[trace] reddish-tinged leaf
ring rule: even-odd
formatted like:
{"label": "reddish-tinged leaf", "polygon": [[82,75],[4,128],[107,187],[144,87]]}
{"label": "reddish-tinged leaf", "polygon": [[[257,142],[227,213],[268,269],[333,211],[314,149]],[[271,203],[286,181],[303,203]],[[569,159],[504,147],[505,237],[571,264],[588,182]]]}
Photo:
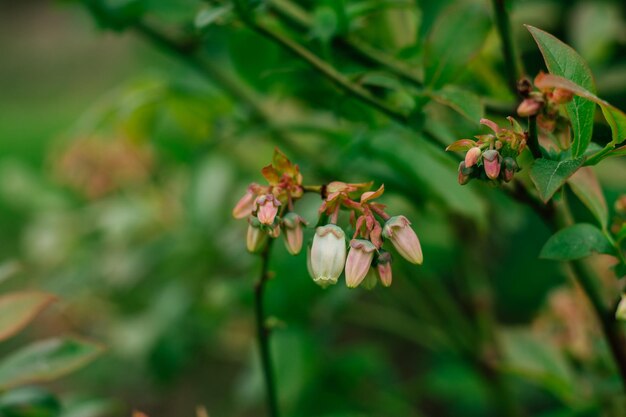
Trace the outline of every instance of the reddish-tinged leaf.
{"label": "reddish-tinged leaf", "polygon": [[362,202],[366,202],[377,198],[381,196],[384,192],[384,184],[380,186],[378,190],[366,192],[361,195],[360,201]]}
{"label": "reddish-tinged leaf", "polygon": [[462,139],[450,144],[447,148],[446,146],[446,151],[466,151],[473,147],[477,145],[478,144],[474,141],[470,139]]}
{"label": "reddish-tinged leaf", "polygon": [[551,74],[540,73],[535,79],[535,85],[539,88],[559,88],[568,90],[581,97],[600,105],[604,116],[612,131],[612,139],[611,144],[615,145],[620,143],[626,139],[626,115],[620,110],[604,100],[598,97],[584,88],[565,78]]}
{"label": "reddish-tinged leaf", "polygon": [[263,175],[266,179],[270,185],[276,185],[278,184],[280,180],[280,176],[276,169],[271,165],[269,165],[261,169],[262,176]]}
{"label": "reddish-tinged leaf", "polygon": [[39,313],[57,299],[54,295],[41,292],[15,292],[0,297],[0,341],[11,337],[22,329],[36,317]]}

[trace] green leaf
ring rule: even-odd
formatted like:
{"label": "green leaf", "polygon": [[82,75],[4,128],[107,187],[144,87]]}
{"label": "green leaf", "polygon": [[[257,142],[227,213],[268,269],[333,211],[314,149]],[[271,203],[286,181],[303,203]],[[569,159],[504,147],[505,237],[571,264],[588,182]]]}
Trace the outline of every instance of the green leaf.
{"label": "green leaf", "polygon": [[504,359],[502,367],[505,372],[520,376],[550,391],[567,403],[575,402],[576,398],[575,392],[576,386],[575,374],[563,354],[552,345],[542,340],[526,329],[507,329],[501,333],[501,339]]}
{"label": "green leaf", "polygon": [[590,167],[583,167],[576,172],[573,176],[569,178],[567,182],[572,190],[581,201],[591,212],[598,221],[602,229],[606,229],[608,222],[608,207],[602,189],[594,172]]}
{"label": "green leaf", "polygon": [[0,394],[0,416],[5,417],[58,417],[61,413],[61,405],[56,397],[50,392],[42,388],[36,387],[23,387]]}
{"label": "green leaf", "polygon": [[[528,29],[534,38],[542,54],[547,67],[550,73],[561,76],[581,86],[588,91],[595,93],[595,84],[591,71],[583,58],[570,47],[552,35],[537,28],[526,25]],[[566,110],[571,121],[573,134],[572,141],[572,153],[574,157],[582,156],[590,142],[592,136],[595,105],[580,97],[574,97],[572,101],[566,105]]]}
{"label": "green leaf", "polygon": [[194,25],[196,29],[202,32],[206,31],[210,26],[227,16],[232,12],[232,4],[224,4],[226,5],[214,6],[208,6],[200,10],[196,16],[194,20]]}
{"label": "green leaf", "polygon": [[454,110],[470,121],[476,123],[484,117],[484,106],[481,99],[473,93],[453,85],[448,85],[439,90],[430,92],[430,97],[437,102]]}
{"label": "green leaf", "polygon": [[0,297],[0,341],[4,340],[12,336],[18,332],[34,319],[38,314],[56,299],[53,295],[40,292],[15,292]]}
{"label": "green leaf", "polygon": [[101,346],[91,342],[69,338],[62,339],[56,338],[37,342],[10,354],[0,362],[0,389],[5,389],[29,383],[50,381],[78,369],[99,355],[104,350]]}
{"label": "green leaf", "polygon": [[541,250],[540,257],[546,259],[565,261],[578,259],[586,257],[594,253],[598,253],[614,255],[614,248],[600,229],[593,225],[585,223],[579,223],[561,230],[551,236]]}
{"label": "green leaf", "polygon": [[572,160],[557,161],[541,158],[535,161],[531,169],[530,176],[538,191],[541,199],[545,202],[549,201],[557,190],[563,185],[570,176],[574,174],[584,161],[583,157]]}
{"label": "green leaf", "polygon": [[491,22],[488,12],[481,6],[474,4],[460,4],[447,9],[446,12],[442,13],[433,27],[425,44],[424,62],[425,76],[425,84],[435,89],[439,88],[455,79],[467,68],[467,64],[475,57],[483,45],[491,26]]}

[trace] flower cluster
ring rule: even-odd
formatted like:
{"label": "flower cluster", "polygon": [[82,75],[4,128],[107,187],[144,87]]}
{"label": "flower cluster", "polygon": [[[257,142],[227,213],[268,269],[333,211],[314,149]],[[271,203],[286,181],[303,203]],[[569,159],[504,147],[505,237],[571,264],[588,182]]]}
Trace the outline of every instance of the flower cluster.
{"label": "flower cluster", "polygon": [[522,128],[512,117],[507,118],[511,125],[510,129],[500,127],[493,121],[486,119],[481,119],[481,123],[492,129],[494,133],[476,136],[477,140],[463,139],[455,142],[447,147],[446,151],[466,151],[464,160],[460,162],[458,170],[458,183],[465,186],[471,179],[479,179],[497,182],[503,181],[508,182],[512,180],[515,173],[519,170],[517,158],[526,146],[526,135]]}
{"label": "flower cluster", "polygon": [[[546,88],[534,89],[532,83],[527,79],[522,79],[518,86],[518,90],[523,98],[517,109],[517,114],[521,117],[529,117],[536,116],[538,125],[547,132],[553,132],[557,126],[559,122],[567,123],[565,118],[560,115],[561,104],[565,104],[572,100],[574,93],[564,88]],[[541,85],[541,80],[546,75],[540,72],[535,79],[535,85]]]}
{"label": "flower cluster", "polygon": [[[307,261],[308,270],[315,283],[323,287],[335,284],[344,271],[346,284],[350,289],[362,285],[370,290],[380,281],[385,286],[390,286],[392,282],[391,254],[382,247],[387,240],[403,258],[414,264],[422,264],[423,256],[419,239],[405,216],[389,216],[383,204],[374,201],[384,193],[384,185],[375,191],[368,191],[372,183],[353,184],[336,181],[323,186],[303,186],[300,171],[280,151],[276,150],[273,163],[261,171],[270,185],[251,184],[232,212],[235,218],[248,218],[247,248],[251,252],[257,252],[265,246],[268,239],[277,237],[283,232],[286,249],[293,255],[300,253],[303,243],[303,231],[307,224],[304,219],[294,212],[294,204],[306,191],[319,192],[323,199],[319,209],[319,221],[312,242],[308,248]],[[348,224],[353,232],[352,239],[347,243],[345,230],[338,225],[340,211],[349,212]]]}
{"label": "flower cluster", "polygon": [[302,228],[306,223],[303,218],[293,212],[294,202],[303,196],[302,178],[298,166],[291,163],[283,153],[276,148],[272,163],[262,169],[262,173],[269,185],[264,186],[254,183],[249,185],[247,191],[233,209],[233,216],[237,219],[247,218],[249,223],[247,235],[247,249],[254,254],[263,248],[268,238],[276,238],[280,236],[282,229],[286,248],[292,254],[297,254],[302,250],[303,234]]}

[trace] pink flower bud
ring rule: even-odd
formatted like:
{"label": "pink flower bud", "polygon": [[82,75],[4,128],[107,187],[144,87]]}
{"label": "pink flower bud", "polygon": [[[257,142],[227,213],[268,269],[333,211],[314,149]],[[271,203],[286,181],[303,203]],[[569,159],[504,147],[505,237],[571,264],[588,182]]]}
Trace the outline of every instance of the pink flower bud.
{"label": "pink flower bud", "polygon": [[501,166],[501,156],[497,151],[493,150],[488,150],[483,153],[483,163],[485,172],[490,179],[494,180],[498,178],[500,172]]}
{"label": "pink flower bud", "polygon": [[261,229],[257,219],[253,218],[250,219],[247,234],[247,248],[249,252],[254,253],[258,252],[265,244],[267,240],[268,236],[266,232]]}
{"label": "pink flower bud", "polygon": [[516,159],[514,159],[510,157],[506,157],[508,158],[504,158],[503,163],[504,173],[503,177],[505,182],[510,182],[513,178],[516,171],[517,173],[518,166],[515,160]]}
{"label": "pink flower bud", "polygon": [[368,240],[360,239],[353,239],[350,243],[350,249],[346,260],[345,271],[346,285],[350,288],[355,288],[362,282],[370,268],[376,250],[376,246]]}
{"label": "pink flower bud", "polygon": [[297,213],[290,212],[283,217],[283,225],[286,250],[292,255],[297,255],[301,250],[303,242],[303,224],[306,224],[303,218],[296,214]]}
{"label": "pink flower bud", "polygon": [[519,105],[517,109],[517,114],[521,117],[527,117],[536,115],[539,111],[542,105],[543,104],[531,98],[525,98]]}
{"label": "pink flower bud", "polygon": [[271,194],[267,194],[257,197],[255,204],[256,208],[257,216],[261,224],[269,225],[273,224],[275,218],[278,212],[278,208],[281,204],[275,196]]}
{"label": "pink flower bud", "polygon": [[481,149],[478,147],[473,147],[468,150],[468,151],[465,156],[465,167],[469,168],[475,165],[478,161],[482,153]]}
{"label": "pink flower bud", "polygon": [[553,92],[551,96],[552,101],[557,104],[564,104],[572,100],[573,96],[573,92],[565,89],[560,88],[556,88]]}
{"label": "pink flower bud", "polygon": [[416,264],[422,264],[423,260],[423,256],[421,246],[418,237],[410,226],[409,220],[403,215],[391,217],[386,223],[383,230],[383,235],[385,238],[390,240],[400,255],[410,262]]}
{"label": "pink flower bud", "polygon": [[232,213],[233,217],[237,219],[242,219],[248,216],[252,213],[254,206],[255,197],[255,193],[249,188],[247,192],[240,199],[235,206]]}
{"label": "pink flower bud", "polygon": [[472,172],[473,172],[474,167],[467,168],[465,165],[465,161],[461,161],[459,165],[458,174],[458,181],[460,185],[464,185],[468,183],[470,181]]}
{"label": "pink flower bud", "polygon": [[391,262],[392,260],[390,252],[382,252],[379,256],[377,260],[377,264],[376,269],[378,276],[383,286],[387,287],[391,286],[392,280],[392,273]]}
{"label": "pink flower bud", "polygon": [[377,274],[375,268],[369,268],[369,269],[365,277],[362,282],[363,287],[368,290],[371,290],[375,288],[377,284],[378,279]]}
{"label": "pink flower bud", "polygon": [[346,256],[345,234],[341,228],[333,224],[329,224],[317,228],[313,241],[310,254],[310,262],[313,279],[316,283],[323,287],[336,283],[344,268]]}

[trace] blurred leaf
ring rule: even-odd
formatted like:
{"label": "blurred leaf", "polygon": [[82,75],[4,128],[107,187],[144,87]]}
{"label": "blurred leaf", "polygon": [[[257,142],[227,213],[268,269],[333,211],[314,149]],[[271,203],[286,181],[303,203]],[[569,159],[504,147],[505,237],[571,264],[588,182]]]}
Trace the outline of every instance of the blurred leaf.
{"label": "blurred leaf", "polygon": [[556,161],[543,158],[535,160],[531,168],[530,176],[538,191],[541,199],[545,202],[549,201],[557,190],[563,185],[570,176],[574,174],[584,161],[584,159],[580,158],[572,160]]}
{"label": "blurred leaf", "polygon": [[580,169],[571,177],[567,181],[572,190],[576,195],[587,207],[598,221],[602,229],[606,228],[608,224],[608,207],[600,184],[593,170],[589,167],[584,167]]}
{"label": "blurred leaf", "polygon": [[579,259],[589,256],[594,253],[614,255],[614,248],[599,228],[593,225],[585,223],[579,223],[561,230],[550,237],[541,250],[540,258],[563,261]]}
{"label": "blurred leaf", "polygon": [[229,15],[232,10],[232,4],[228,3],[223,5],[217,6],[212,6],[206,7],[200,10],[196,16],[194,22],[195,27],[200,31],[205,31],[212,25],[224,17]]}
{"label": "blurred leaf", "polygon": [[[570,47],[552,35],[537,28],[526,25],[528,29],[534,38],[542,54],[547,67],[550,73],[563,77],[595,94],[595,85],[591,71],[582,57]],[[574,97],[572,101],[565,106],[572,125],[573,134],[571,147],[573,156],[578,157],[582,155],[591,141],[595,109],[595,105],[580,97]]]}
{"label": "blurred leaf", "polygon": [[456,86],[448,85],[437,91],[433,91],[429,94],[435,101],[451,108],[472,122],[477,123],[484,115],[484,106],[480,98],[473,93]]}
{"label": "blurred leaf", "polygon": [[460,4],[447,9],[437,20],[429,35],[425,45],[424,63],[425,67],[425,84],[433,88],[439,88],[457,78],[467,67],[468,62],[476,55],[483,45],[491,26],[491,21],[487,12],[483,7],[475,4]]}
{"label": "blurred leaf", "polygon": [[0,296],[0,341],[4,340],[14,335],[27,325],[31,321],[44,309],[56,299],[53,295],[45,293],[35,292],[17,292]]}
{"label": "blurred leaf", "polygon": [[544,340],[540,340],[528,330],[522,329],[509,329],[502,332],[502,346],[504,358],[504,370],[528,379],[547,389],[566,402],[570,403],[576,400],[575,393],[576,382],[571,368],[561,352]]}
{"label": "blurred leaf", "polygon": [[28,383],[50,381],[76,370],[92,360],[102,352],[102,347],[91,342],[69,338],[56,338],[34,343],[11,354],[0,361],[0,390]]}
{"label": "blurred leaf", "polygon": [[337,33],[339,29],[339,23],[337,13],[330,6],[322,6],[316,8],[314,12],[313,19],[312,35],[324,42],[329,42]]}
{"label": "blurred leaf", "polygon": [[0,395],[0,416],[5,417],[55,417],[60,415],[61,407],[60,403],[54,395],[48,391],[38,387],[25,387],[9,391]]}
{"label": "blurred leaf", "polygon": [[611,51],[612,47],[621,36],[622,28],[621,13],[618,2],[614,3],[603,1],[595,2],[577,2],[573,5],[569,22],[569,34],[574,48],[592,64],[602,64],[602,61],[607,58]]}

